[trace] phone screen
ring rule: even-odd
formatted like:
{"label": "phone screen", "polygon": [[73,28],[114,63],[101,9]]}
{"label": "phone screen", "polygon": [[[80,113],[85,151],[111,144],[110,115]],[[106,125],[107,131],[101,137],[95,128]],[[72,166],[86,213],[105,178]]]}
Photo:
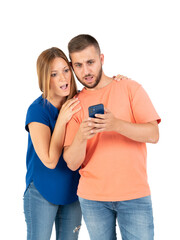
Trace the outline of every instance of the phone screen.
{"label": "phone screen", "polygon": [[95,118],[95,114],[104,114],[104,105],[102,104],[98,104],[96,105],[90,106],[88,109],[89,113],[89,117],[94,118]]}

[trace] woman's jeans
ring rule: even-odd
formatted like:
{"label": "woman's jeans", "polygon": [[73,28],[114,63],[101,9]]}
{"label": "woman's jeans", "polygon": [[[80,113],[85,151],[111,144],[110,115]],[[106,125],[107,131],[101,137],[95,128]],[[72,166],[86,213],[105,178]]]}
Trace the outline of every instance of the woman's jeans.
{"label": "woman's jeans", "polygon": [[56,205],[52,204],[42,197],[42,196],[35,187],[32,181],[25,193],[24,198],[24,208],[25,218],[27,225],[27,240],[49,240],[52,232],[53,224],[55,221],[56,235],[56,240],[61,240],[59,239],[68,240],[77,240],[78,238],[79,229],[81,225],[81,211],[79,201],[77,201],[71,204],[65,205]]}
{"label": "woman's jeans", "polygon": [[152,209],[151,196],[141,198],[127,201],[109,202],[93,201],[79,198],[84,220],[86,224],[91,240],[116,240],[116,218],[117,220],[121,234],[123,240],[154,240],[154,229]]}

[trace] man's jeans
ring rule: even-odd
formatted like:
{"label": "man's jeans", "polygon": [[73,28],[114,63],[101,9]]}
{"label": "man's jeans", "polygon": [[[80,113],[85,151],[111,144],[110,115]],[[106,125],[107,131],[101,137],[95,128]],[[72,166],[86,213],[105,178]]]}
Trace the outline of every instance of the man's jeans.
{"label": "man's jeans", "polygon": [[147,196],[142,198],[131,200],[125,201],[111,202],[93,201],[79,198],[84,220],[86,224],[91,240],[113,240],[117,239],[116,234],[116,218],[117,220],[121,234],[123,240],[154,240],[154,229],[152,208],[151,197]]}
{"label": "man's jeans", "polygon": [[77,201],[71,204],[65,205],[56,205],[52,204],[42,197],[42,196],[35,187],[32,181],[25,193],[24,198],[24,209],[25,217],[27,225],[27,240],[49,240],[51,235],[53,225],[55,222],[56,232],[56,239],[58,240],[62,239],[65,240],[77,240],[78,238],[79,229],[81,224],[81,211],[79,201]]}

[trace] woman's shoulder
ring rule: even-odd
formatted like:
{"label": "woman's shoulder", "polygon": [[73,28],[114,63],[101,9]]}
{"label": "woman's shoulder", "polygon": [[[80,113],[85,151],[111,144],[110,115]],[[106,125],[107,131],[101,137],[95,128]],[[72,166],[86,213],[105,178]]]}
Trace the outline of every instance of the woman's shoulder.
{"label": "woman's shoulder", "polygon": [[33,101],[30,105],[29,107],[34,106],[42,105],[43,102],[45,102],[45,99],[41,96],[43,95],[40,96]]}
{"label": "woman's shoulder", "polygon": [[27,112],[27,116],[32,115],[39,115],[44,114],[42,115],[46,114],[47,115],[48,113],[47,108],[46,104],[47,105],[46,99],[45,99],[41,96],[39,97],[32,102],[28,108]]}
{"label": "woman's shoulder", "polygon": [[45,109],[46,103],[46,99],[45,99],[41,96],[40,96],[32,102],[29,107],[28,110],[31,109]]}
{"label": "woman's shoulder", "polygon": [[26,122],[25,127],[26,125],[26,130],[28,130],[28,124],[31,122],[38,122],[43,123],[47,125],[49,125],[49,113],[46,106],[47,105],[45,99],[42,98],[42,95],[35,100],[33,102],[29,107],[27,111],[26,118]]}

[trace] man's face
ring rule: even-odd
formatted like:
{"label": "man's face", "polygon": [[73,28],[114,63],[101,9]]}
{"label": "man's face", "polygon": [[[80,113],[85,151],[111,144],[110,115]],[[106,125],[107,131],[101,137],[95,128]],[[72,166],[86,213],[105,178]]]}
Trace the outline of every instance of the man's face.
{"label": "man's face", "polygon": [[78,80],[87,88],[91,89],[96,87],[100,81],[102,74],[102,67],[104,59],[104,56],[98,52],[94,46],[90,46],[79,52],[75,52],[71,54],[72,66]]}

